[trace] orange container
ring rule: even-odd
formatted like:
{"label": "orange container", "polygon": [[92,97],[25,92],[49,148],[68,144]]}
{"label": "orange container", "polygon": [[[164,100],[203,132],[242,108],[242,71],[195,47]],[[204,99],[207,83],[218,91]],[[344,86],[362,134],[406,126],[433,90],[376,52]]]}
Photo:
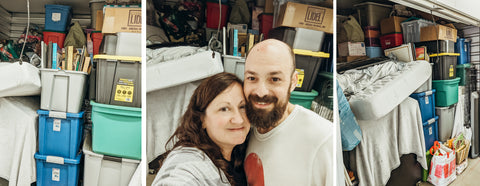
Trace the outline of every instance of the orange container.
{"label": "orange container", "polygon": [[379,28],[376,26],[365,26],[364,29],[364,33],[366,38],[379,38],[380,34]]}

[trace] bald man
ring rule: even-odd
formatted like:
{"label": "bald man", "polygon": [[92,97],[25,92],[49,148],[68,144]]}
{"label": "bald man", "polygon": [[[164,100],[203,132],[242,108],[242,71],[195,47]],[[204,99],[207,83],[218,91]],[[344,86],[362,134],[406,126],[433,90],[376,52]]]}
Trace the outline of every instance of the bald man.
{"label": "bald man", "polygon": [[295,69],[295,57],[292,50],[287,44],[275,39],[268,39],[257,44],[251,49],[246,59],[245,68],[244,93],[247,99],[247,116],[254,128],[250,138],[244,166],[249,185],[306,185],[333,185],[334,176],[333,147],[333,138],[334,128],[332,123],[312,111],[289,102],[290,93],[294,90],[298,79]]}

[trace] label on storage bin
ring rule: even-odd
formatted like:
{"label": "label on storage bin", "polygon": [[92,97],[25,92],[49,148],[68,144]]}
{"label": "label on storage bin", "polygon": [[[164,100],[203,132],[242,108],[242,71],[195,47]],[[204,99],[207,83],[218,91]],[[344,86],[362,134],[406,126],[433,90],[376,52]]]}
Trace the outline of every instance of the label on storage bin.
{"label": "label on storage bin", "polygon": [[55,21],[56,22],[61,20],[61,13],[52,13],[52,21]]}
{"label": "label on storage bin", "polygon": [[453,65],[450,65],[449,72],[449,77],[453,77],[454,75],[454,69]]}
{"label": "label on storage bin", "polygon": [[298,79],[296,87],[298,88],[302,87],[303,82],[304,78],[304,69],[294,69],[296,70],[298,75]]}
{"label": "label on storage bin", "polygon": [[116,89],[114,100],[116,101],[127,102],[133,102],[134,84],[133,79],[124,79],[120,78],[117,84]]}
{"label": "label on storage bin", "polygon": [[59,119],[54,119],[53,124],[53,131],[61,131],[61,120]]}
{"label": "label on storage bin", "polygon": [[424,100],[425,98],[425,104],[428,105],[429,103],[429,101],[428,96],[425,96]]}
{"label": "label on storage bin", "polygon": [[60,169],[56,168],[52,168],[52,181],[60,181]]}
{"label": "label on storage bin", "polygon": [[433,131],[432,128],[434,127],[429,127],[429,133],[428,131],[429,135],[432,135]]}

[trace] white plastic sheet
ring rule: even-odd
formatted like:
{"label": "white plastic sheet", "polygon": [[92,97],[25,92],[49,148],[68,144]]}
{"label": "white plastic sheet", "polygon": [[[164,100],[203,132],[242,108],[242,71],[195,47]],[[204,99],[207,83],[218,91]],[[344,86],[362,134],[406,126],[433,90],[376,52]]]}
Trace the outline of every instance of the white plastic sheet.
{"label": "white plastic sheet", "polygon": [[20,65],[19,62],[12,63],[8,62],[0,62],[0,97],[19,96],[25,96],[40,95],[41,87],[40,74],[39,69],[35,67],[29,63],[25,62]]}

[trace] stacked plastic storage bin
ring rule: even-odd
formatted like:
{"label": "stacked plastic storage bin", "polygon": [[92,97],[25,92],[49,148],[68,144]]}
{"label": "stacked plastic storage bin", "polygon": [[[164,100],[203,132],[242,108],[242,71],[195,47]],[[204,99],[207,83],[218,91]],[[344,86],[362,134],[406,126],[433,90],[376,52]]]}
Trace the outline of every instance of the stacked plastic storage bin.
{"label": "stacked plastic storage bin", "polygon": [[379,28],[381,20],[388,17],[392,9],[392,5],[388,5],[371,2],[367,2],[354,5],[357,10],[359,16],[359,20],[360,25],[364,28],[365,37],[366,53],[370,58],[379,57],[383,55],[380,43],[380,37]]}
{"label": "stacked plastic storage bin", "polygon": [[95,91],[91,94],[95,94],[95,101],[91,100],[92,112],[91,116],[92,126],[92,134],[87,136],[83,147],[85,159],[84,181],[85,185],[116,185],[127,186],[141,159],[141,42],[141,34],[137,33],[118,32],[114,35],[105,35],[104,39],[104,49],[99,53],[105,53],[109,55],[94,55],[94,64],[96,65],[94,83]]}
{"label": "stacked plastic storage bin", "polygon": [[438,54],[430,54],[430,60],[434,63],[433,78],[432,84],[433,88],[437,90],[437,93],[435,101],[436,103],[436,111],[439,117],[438,125],[439,141],[444,141],[449,140],[453,129],[454,121],[454,115],[455,105],[458,101],[458,94],[460,78],[456,78],[456,71],[457,59],[458,53],[442,53]]}
{"label": "stacked plastic storage bin", "polygon": [[[80,150],[83,134],[83,116],[82,105],[85,94],[85,88],[87,76],[87,72],[52,69],[45,69],[40,69],[42,85],[41,94],[41,103],[40,108],[37,112],[39,116],[38,137],[39,150],[35,155],[37,171],[37,185],[41,186],[44,185],[77,185],[78,181],[80,163],[82,154]],[[46,42],[56,43],[63,48],[64,33],[71,19],[71,9],[69,6],[57,5],[45,5],[45,30],[50,30],[44,33]]]}
{"label": "stacked plastic storage bin", "polygon": [[417,19],[419,20],[407,20],[401,23],[403,35],[403,39],[404,43],[411,43],[420,42],[420,29],[423,27],[434,25],[434,23],[433,22],[421,19]]}

